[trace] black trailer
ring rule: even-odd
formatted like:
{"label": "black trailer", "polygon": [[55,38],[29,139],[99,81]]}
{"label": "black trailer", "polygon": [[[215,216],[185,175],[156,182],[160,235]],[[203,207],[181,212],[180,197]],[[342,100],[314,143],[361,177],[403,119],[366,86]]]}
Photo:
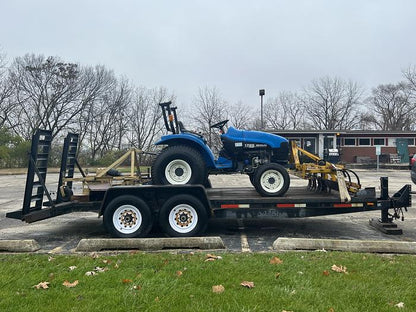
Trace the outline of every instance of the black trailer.
{"label": "black trailer", "polygon": [[[40,130],[33,137],[23,205],[22,210],[6,213],[6,217],[20,219],[29,223],[77,211],[93,211],[102,216],[106,230],[114,237],[144,237],[149,233],[154,224],[158,224],[161,230],[171,236],[194,236],[201,233],[206,229],[209,218],[292,218],[318,216],[376,210],[381,211],[381,218],[373,223],[388,234],[401,234],[401,230],[394,225],[393,219],[403,216],[403,210],[411,206],[411,185],[406,185],[392,196],[389,196],[388,178],[380,178],[381,194],[377,197],[375,188],[366,188],[352,196],[349,202],[341,201],[337,192],[329,193],[320,193],[312,192],[302,187],[291,187],[284,197],[262,197],[252,188],[206,188],[201,185],[167,185],[133,184],[135,180],[130,177],[126,180],[130,185],[115,185],[113,176],[87,177],[75,158],[78,139],[77,134],[69,134],[66,139],[64,145],[56,199],[52,199],[46,185],[47,160],[51,142],[51,132]],[[81,175],[81,179],[86,186],[83,194],[73,194],[73,188],[75,166],[77,166]]]}

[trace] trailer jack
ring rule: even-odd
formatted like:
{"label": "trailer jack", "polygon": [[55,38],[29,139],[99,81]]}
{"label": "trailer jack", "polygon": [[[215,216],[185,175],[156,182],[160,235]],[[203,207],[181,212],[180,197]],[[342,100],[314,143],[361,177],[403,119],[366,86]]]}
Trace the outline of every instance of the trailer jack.
{"label": "trailer jack", "polygon": [[[381,218],[377,219],[370,219],[369,223],[371,226],[384,233],[394,235],[401,235],[403,232],[394,221],[398,219],[404,220],[404,216],[403,209],[407,212],[407,207],[411,207],[411,185],[409,184],[405,185],[397,192],[391,197],[389,197],[388,192],[388,177],[380,177],[381,194],[378,203],[381,209]],[[393,209],[393,213],[389,213],[389,209]]]}

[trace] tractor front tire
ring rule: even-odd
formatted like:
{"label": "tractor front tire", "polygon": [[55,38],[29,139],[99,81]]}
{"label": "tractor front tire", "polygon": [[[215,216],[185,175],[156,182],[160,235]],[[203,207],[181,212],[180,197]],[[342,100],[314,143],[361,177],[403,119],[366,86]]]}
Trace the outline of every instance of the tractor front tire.
{"label": "tractor front tire", "polygon": [[289,175],[287,171],[282,165],[274,163],[269,163],[261,166],[257,169],[253,177],[253,184],[259,194],[266,197],[273,197],[283,196],[287,191],[289,187],[290,183],[290,179]]}
{"label": "tractor front tire", "polygon": [[174,185],[187,184],[200,184],[204,185],[207,179],[207,169],[200,153],[196,149],[182,145],[167,146],[158,156],[154,162],[151,169],[152,180],[153,184],[160,185],[166,185],[170,184]]}

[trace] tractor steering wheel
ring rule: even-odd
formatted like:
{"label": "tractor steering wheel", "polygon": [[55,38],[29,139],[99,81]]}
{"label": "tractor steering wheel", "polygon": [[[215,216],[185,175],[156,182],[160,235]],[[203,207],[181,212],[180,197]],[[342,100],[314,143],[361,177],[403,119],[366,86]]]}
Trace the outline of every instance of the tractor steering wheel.
{"label": "tractor steering wheel", "polygon": [[223,133],[224,133],[224,129],[223,129],[226,124],[227,124],[229,120],[224,120],[222,121],[221,121],[217,123],[210,126],[210,128],[217,128]]}

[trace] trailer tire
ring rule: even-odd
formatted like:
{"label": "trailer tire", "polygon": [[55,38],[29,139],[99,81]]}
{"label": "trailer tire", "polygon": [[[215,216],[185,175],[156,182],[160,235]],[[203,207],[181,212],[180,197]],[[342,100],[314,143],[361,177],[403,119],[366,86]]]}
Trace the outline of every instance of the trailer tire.
{"label": "trailer tire", "polygon": [[207,170],[203,159],[200,153],[196,149],[183,145],[173,145],[165,148],[158,156],[154,162],[151,169],[152,180],[153,184],[160,185],[165,185],[172,184],[176,185],[181,184],[200,184],[204,185],[207,179]]}
{"label": "trailer tire", "polygon": [[153,223],[150,209],[146,203],[141,199],[130,195],[122,195],[114,199],[109,203],[104,212],[103,219],[104,226],[109,233],[114,237],[127,238],[144,237],[150,232]]}
{"label": "trailer tire", "polygon": [[289,175],[287,171],[282,165],[274,163],[268,163],[270,164],[265,164],[259,167],[256,171],[253,178],[253,184],[259,194],[263,196],[268,197],[274,196],[276,197],[284,195],[287,191],[289,187],[290,183],[290,179]]}
{"label": "trailer tire", "polygon": [[207,211],[201,201],[192,195],[184,194],[180,194],[172,197],[164,203],[159,213],[159,224],[162,230],[168,235],[174,237],[189,237],[204,232],[207,226],[208,218]]}

